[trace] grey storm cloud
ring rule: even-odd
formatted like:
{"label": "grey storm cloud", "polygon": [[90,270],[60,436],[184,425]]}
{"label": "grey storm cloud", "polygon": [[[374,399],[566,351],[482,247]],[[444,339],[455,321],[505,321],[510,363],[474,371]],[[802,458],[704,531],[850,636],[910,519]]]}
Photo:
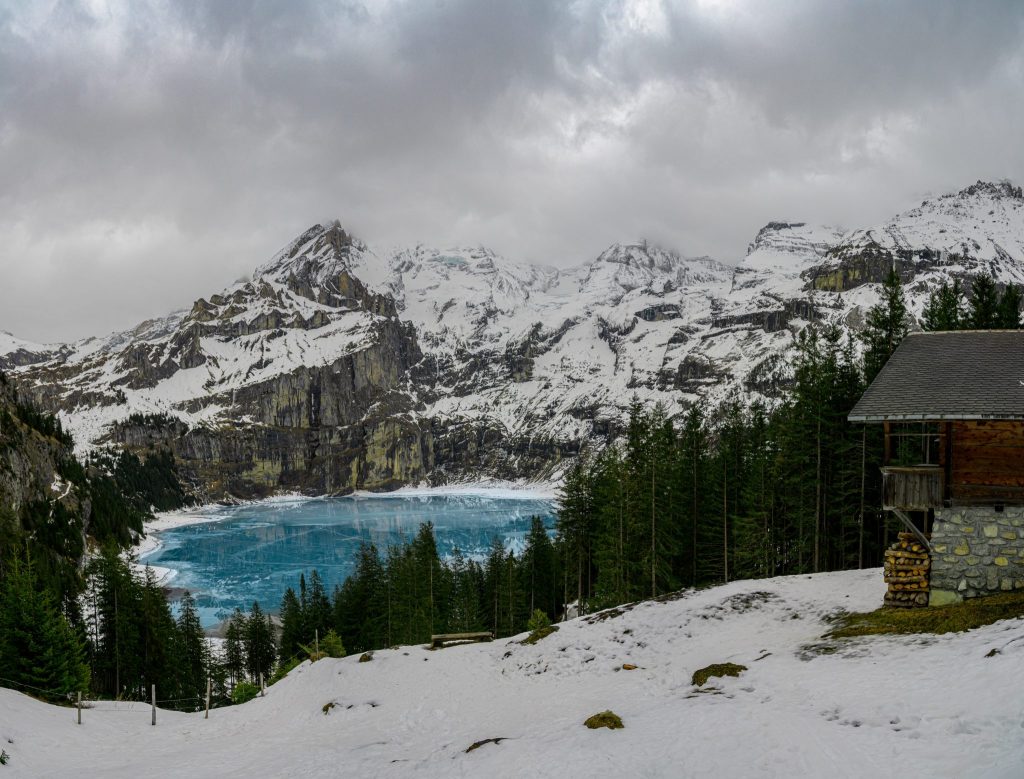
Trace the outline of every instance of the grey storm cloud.
{"label": "grey storm cloud", "polygon": [[428,0],[386,2],[69,0],[23,3],[0,4],[0,327],[32,340],[63,340],[111,331],[192,303],[249,271],[311,223],[335,217],[370,244],[484,244],[513,257],[562,266],[592,258],[610,242],[647,237],[685,252],[736,262],[759,226],[777,217],[860,226],[912,206],[928,193],[959,188],[979,178],[1024,180],[1024,5],[1018,2],[742,0],[576,2]]}

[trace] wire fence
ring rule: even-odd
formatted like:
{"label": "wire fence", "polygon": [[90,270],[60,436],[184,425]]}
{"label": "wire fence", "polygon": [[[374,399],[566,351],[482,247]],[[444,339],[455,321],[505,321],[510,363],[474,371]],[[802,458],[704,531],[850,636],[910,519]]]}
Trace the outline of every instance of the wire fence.
{"label": "wire fence", "polygon": [[[157,706],[163,706],[182,713],[198,713],[206,710],[207,719],[210,710],[222,707],[212,698],[212,685],[208,696],[190,696],[165,699],[155,698],[155,690],[151,700],[84,699],[80,691],[70,692],[66,690],[48,689],[5,677],[0,677],[0,687],[6,687],[49,702],[62,700],[71,704],[72,708],[77,709],[77,722],[82,725],[82,710],[88,710],[98,713],[133,713],[148,712],[151,716],[151,724],[156,725]],[[260,682],[260,695],[265,695],[265,686],[261,677]],[[194,704],[186,708],[179,704]]]}
{"label": "wire fence", "polygon": [[75,694],[64,690],[50,690],[38,687],[22,682],[2,677],[0,677],[0,681],[5,686],[11,685],[14,688],[38,692],[49,698],[65,698],[70,700]]}

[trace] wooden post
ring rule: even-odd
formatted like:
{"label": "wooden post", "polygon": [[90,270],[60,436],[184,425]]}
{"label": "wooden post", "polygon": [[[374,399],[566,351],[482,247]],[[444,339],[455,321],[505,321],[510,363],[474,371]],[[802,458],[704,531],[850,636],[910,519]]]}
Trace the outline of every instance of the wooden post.
{"label": "wooden post", "polygon": [[77,694],[77,724],[81,726],[81,693],[80,690]]}
{"label": "wooden post", "polygon": [[318,628],[315,631],[315,651],[316,659],[319,659],[319,649]]}
{"label": "wooden post", "polygon": [[212,685],[212,679],[208,676],[208,680],[206,696],[206,710],[204,719],[209,719],[209,714],[211,697]]}
{"label": "wooden post", "polygon": [[264,674],[261,671],[260,676],[260,696],[264,698],[265,692]]}
{"label": "wooden post", "polygon": [[951,502],[952,498],[953,474],[953,427],[952,423],[947,421],[945,424],[944,447],[944,452],[945,456],[944,461],[944,476],[943,499],[944,503]]}
{"label": "wooden post", "polygon": [[156,685],[152,683],[151,689],[152,711],[152,716],[151,725],[156,726]]}

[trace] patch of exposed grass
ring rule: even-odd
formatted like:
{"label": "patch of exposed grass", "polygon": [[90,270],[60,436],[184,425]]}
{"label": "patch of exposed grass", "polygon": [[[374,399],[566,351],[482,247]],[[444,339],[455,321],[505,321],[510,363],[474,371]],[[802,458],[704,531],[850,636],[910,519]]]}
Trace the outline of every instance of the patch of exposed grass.
{"label": "patch of exposed grass", "polygon": [[695,671],[692,677],[692,684],[696,686],[701,686],[707,682],[711,677],[722,677],[727,676],[734,677],[738,677],[742,672],[747,670],[747,666],[731,663],[723,663],[719,664],[713,664],[701,669]]}
{"label": "patch of exposed grass", "polygon": [[620,729],[625,727],[620,717],[610,710],[607,710],[591,716],[583,724],[590,729],[606,728],[611,729]]}
{"label": "patch of exposed grass", "polygon": [[826,638],[845,638],[871,635],[928,633],[937,634],[966,631],[1005,619],[1024,617],[1024,591],[1016,591],[969,599],[961,603],[944,606],[913,609],[881,608],[871,612],[843,614],[836,621],[837,627],[827,634]]}
{"label": "patch of exposed grass", "polygon": [[558,625],[550,625],[536,629],[532,632],[521,642],[524,644],[535,644],[542,639],[559,630]]}

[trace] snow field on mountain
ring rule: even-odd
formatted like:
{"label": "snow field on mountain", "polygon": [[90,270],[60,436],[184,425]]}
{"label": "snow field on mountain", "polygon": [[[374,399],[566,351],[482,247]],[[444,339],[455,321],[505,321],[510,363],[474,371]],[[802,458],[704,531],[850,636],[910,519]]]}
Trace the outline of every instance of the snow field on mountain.
{"label": "snow field on mountain", "polygon": [[[919,318],[930,293],[947,280],[991,272],[999,283],[1024,283],[1024,197],[1009,183],[978,183],[958,192],[933,198],[876,225],[853,230],[773,221],[761,230],[735,265],[670,252],[644,242],[614,244],[591,261],[569,268],[552,268],[509,259],[482,247],[369,247],[348,235],[337,222],[312,226],[254,272],[253,282],[238,282],[190,310],[147,321],[128,331],[66,345],[34,346],[0,334],[0,361],[14,353],[9,371],[50,398],[82,454],[100,443],[115,424],[135,412],[170,414],[191,427],[277,424],[235,400],[232,390],[256,386],[311,367],[330,366],[375,346],[390,322],[391,301],[367,301],[360,291],[393,298],[395,314],[415,330],[415,347],[426,358],[389,391],[407,422],[446,428],[464,424],[508,441],[603,442],[607,423],[624,420],[631,400],[663,404],[671,416],[699,400],[711,406],[732,395],[775,404],[796,335],[813,318],[839,325],[854,338],[879,296],[879,283],[856,283],[882,273],[880,248],[901,258],[910,313]],[[146,358],[159,365],[158,376],[140,375]],[[854,285],[840,292],[822,289],[842,278]]]}
{"label": "snow field on mountain", "polygon": [[[247,776],[531,776],[584,777],[781,776],[1019,777],[1024,756],[1024,620],[1005,621],[964,634],[868,638],[823,642],[827,616],[841,609],[864,611],[879,605],[885,587],[879,569],[740,582],[592,615],[560,625],[560,630],[529,647],[511,639],[431,651],[416,646],[377,651],[369,664],[352,657],[304,664],[252,702],[202,715],[160,711],[155,729],[145,704],[101,703],[83,713],[84,726],[75,726],[73,710],[42,704],[10,690],[0,690],[0,743],[12,757],[3,776]],[[739,678],[713,679],[700,689],[690,683],[694,670],[724,661],[749,667]],[[583,720],[608,708],[623,717],[623,730],[588,730]],[[476,741],[505,739],[465,752]]]}

